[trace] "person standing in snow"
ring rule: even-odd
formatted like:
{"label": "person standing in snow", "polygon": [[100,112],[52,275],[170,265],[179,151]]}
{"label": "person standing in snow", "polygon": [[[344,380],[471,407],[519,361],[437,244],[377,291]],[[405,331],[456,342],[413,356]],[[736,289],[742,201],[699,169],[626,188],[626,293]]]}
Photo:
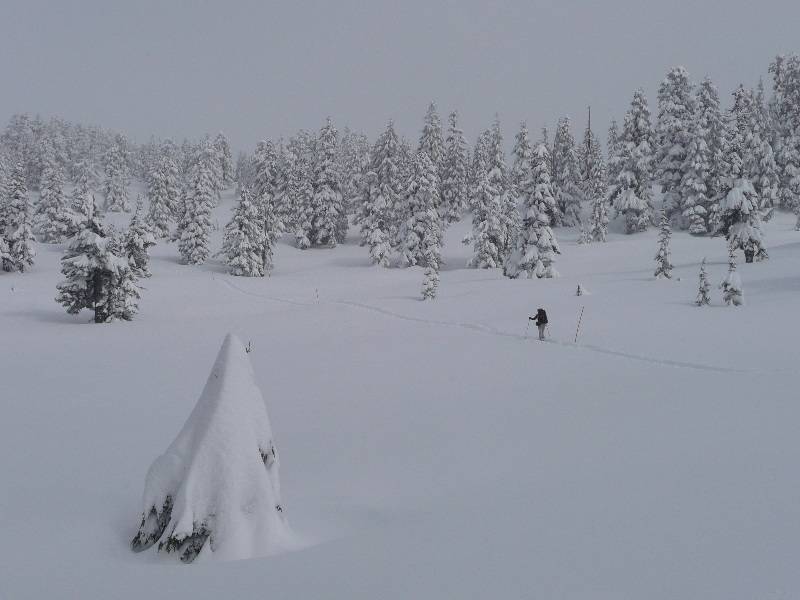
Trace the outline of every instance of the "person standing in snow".
{"label": "person standing in snow", "polygon": [[540,341],[545,341],[545,329],[548,323],[547,315],[544,309],[539,308],[535,317],[529,317],[530,320],[534,320],[538,328]]}

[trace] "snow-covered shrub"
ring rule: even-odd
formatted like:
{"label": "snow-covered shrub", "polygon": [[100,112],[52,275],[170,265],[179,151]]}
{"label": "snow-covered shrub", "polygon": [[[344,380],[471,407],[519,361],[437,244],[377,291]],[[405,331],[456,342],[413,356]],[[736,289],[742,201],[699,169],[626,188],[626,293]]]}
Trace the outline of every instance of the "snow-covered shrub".
{"label": "snow-covered shrub", "polygon": [[144,510],[139,530],[132,542],[133,550],[142,551],[157,545],[158,551],[176,552],[185,564],[199,557],[232,560],[272,554],[298,547],[298,543],[286,520],[281,503],[278,473],[278,459],[264,402],[244,346],[236,335],[227,334],[200,399],[180,433],[164,454],[155,459],[147,475],[144,494]]}

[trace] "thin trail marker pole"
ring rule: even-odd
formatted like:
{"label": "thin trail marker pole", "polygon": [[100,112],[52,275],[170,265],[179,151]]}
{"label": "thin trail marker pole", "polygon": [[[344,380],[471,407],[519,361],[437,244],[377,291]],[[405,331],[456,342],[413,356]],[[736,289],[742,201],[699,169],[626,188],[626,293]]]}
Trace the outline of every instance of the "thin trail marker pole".
{"label": "thin trail marker pole", "polygon": [[576,331],[575,339],[575,343],[577,343],[578,336],[583,314],[585,307],[585,305],[582,309]]}
{"label": "thin trail marker pole", "polygon": [[318,304],[320,303],[319,292],[317,287],[316,290],[316,296],[317,302]]}
{"label": "thin trail marker pole", "polygon": [[527,338],[530,322],[531,319],[529,318],[527,323],[525,335],[524,339],[526,340]]}

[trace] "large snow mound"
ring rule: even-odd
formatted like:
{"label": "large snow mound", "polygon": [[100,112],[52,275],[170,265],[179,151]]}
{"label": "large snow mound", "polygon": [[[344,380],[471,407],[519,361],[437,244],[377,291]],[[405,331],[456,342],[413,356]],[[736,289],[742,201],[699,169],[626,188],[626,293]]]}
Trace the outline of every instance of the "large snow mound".
{"label": "large snow mound", "polygon": [[156,545],[158,551],[177,552],[185,563],[210,556],[224,561],[273,554],[298,548],[298,540],[289,527],[281,505],[278,472],[278,459],[264,402],[243,344],[234,334],[227,334],[199,401],[178,436],[165,453],[154,461],[147,475],[144,494],[144,512],[140,529],[133,541],[133,548],[141,551]]}

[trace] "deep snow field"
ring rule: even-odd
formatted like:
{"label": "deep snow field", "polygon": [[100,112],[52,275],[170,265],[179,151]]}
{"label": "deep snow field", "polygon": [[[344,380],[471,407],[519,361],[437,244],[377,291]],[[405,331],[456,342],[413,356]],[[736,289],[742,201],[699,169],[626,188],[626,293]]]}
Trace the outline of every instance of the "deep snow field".
{"label": "deep snow field", "polygon": [[[215,259],[201,266],[181,266],[175,244],[155,246],[138,315],[133,322],[94,325],[88,311],[71,317],[55,300],[63,246],[37,245],[37,263],[29,273],[0,273],[0,596],[1,600],[230,599],[274,599],[797,600],[800,596],[800,324],[800,238],[793,215],[779,214],[764,227],[770,260],[746,265],[738,254],[746,306],[726,307],[716,284],[727,271],[726,242],[674,232],[671,247],[678,281],[653,280],[658,229],[628,237],[617,222],[607,244],[578,245],[576,229],[558,229],[560,280],[508,280],[497,270],[467,270],[471,249],[459,242],[470,226],[468,218],[447,231],[438,297],[421,301],[422,269],[373,268],[352,227],[346,246],[298,251],[286,235],[277,248],[270,278],[235,278]],[[225,335],[232,331],[253,348],[250,355],[279,450],[284,514],[306,545],[299,551],[241,561],[182,564],[172,555],[130,551],[141,517],[144,480],[149,466],[173,441],[196,404]],[[549,313],[551,342],[524,338],[528,316],[542,306]],[[702,256],[707,256],[714,305],[700,309],[694,305]],[[213,215],[219,223],[212,248],[217,252],[234,197],[230,191]],[[125,226],[131,215],[111,215],[109,220]],[[578,342],[574,341],[579,315],[585,306]],[[574,295],[580,283],[591,295]]]}

